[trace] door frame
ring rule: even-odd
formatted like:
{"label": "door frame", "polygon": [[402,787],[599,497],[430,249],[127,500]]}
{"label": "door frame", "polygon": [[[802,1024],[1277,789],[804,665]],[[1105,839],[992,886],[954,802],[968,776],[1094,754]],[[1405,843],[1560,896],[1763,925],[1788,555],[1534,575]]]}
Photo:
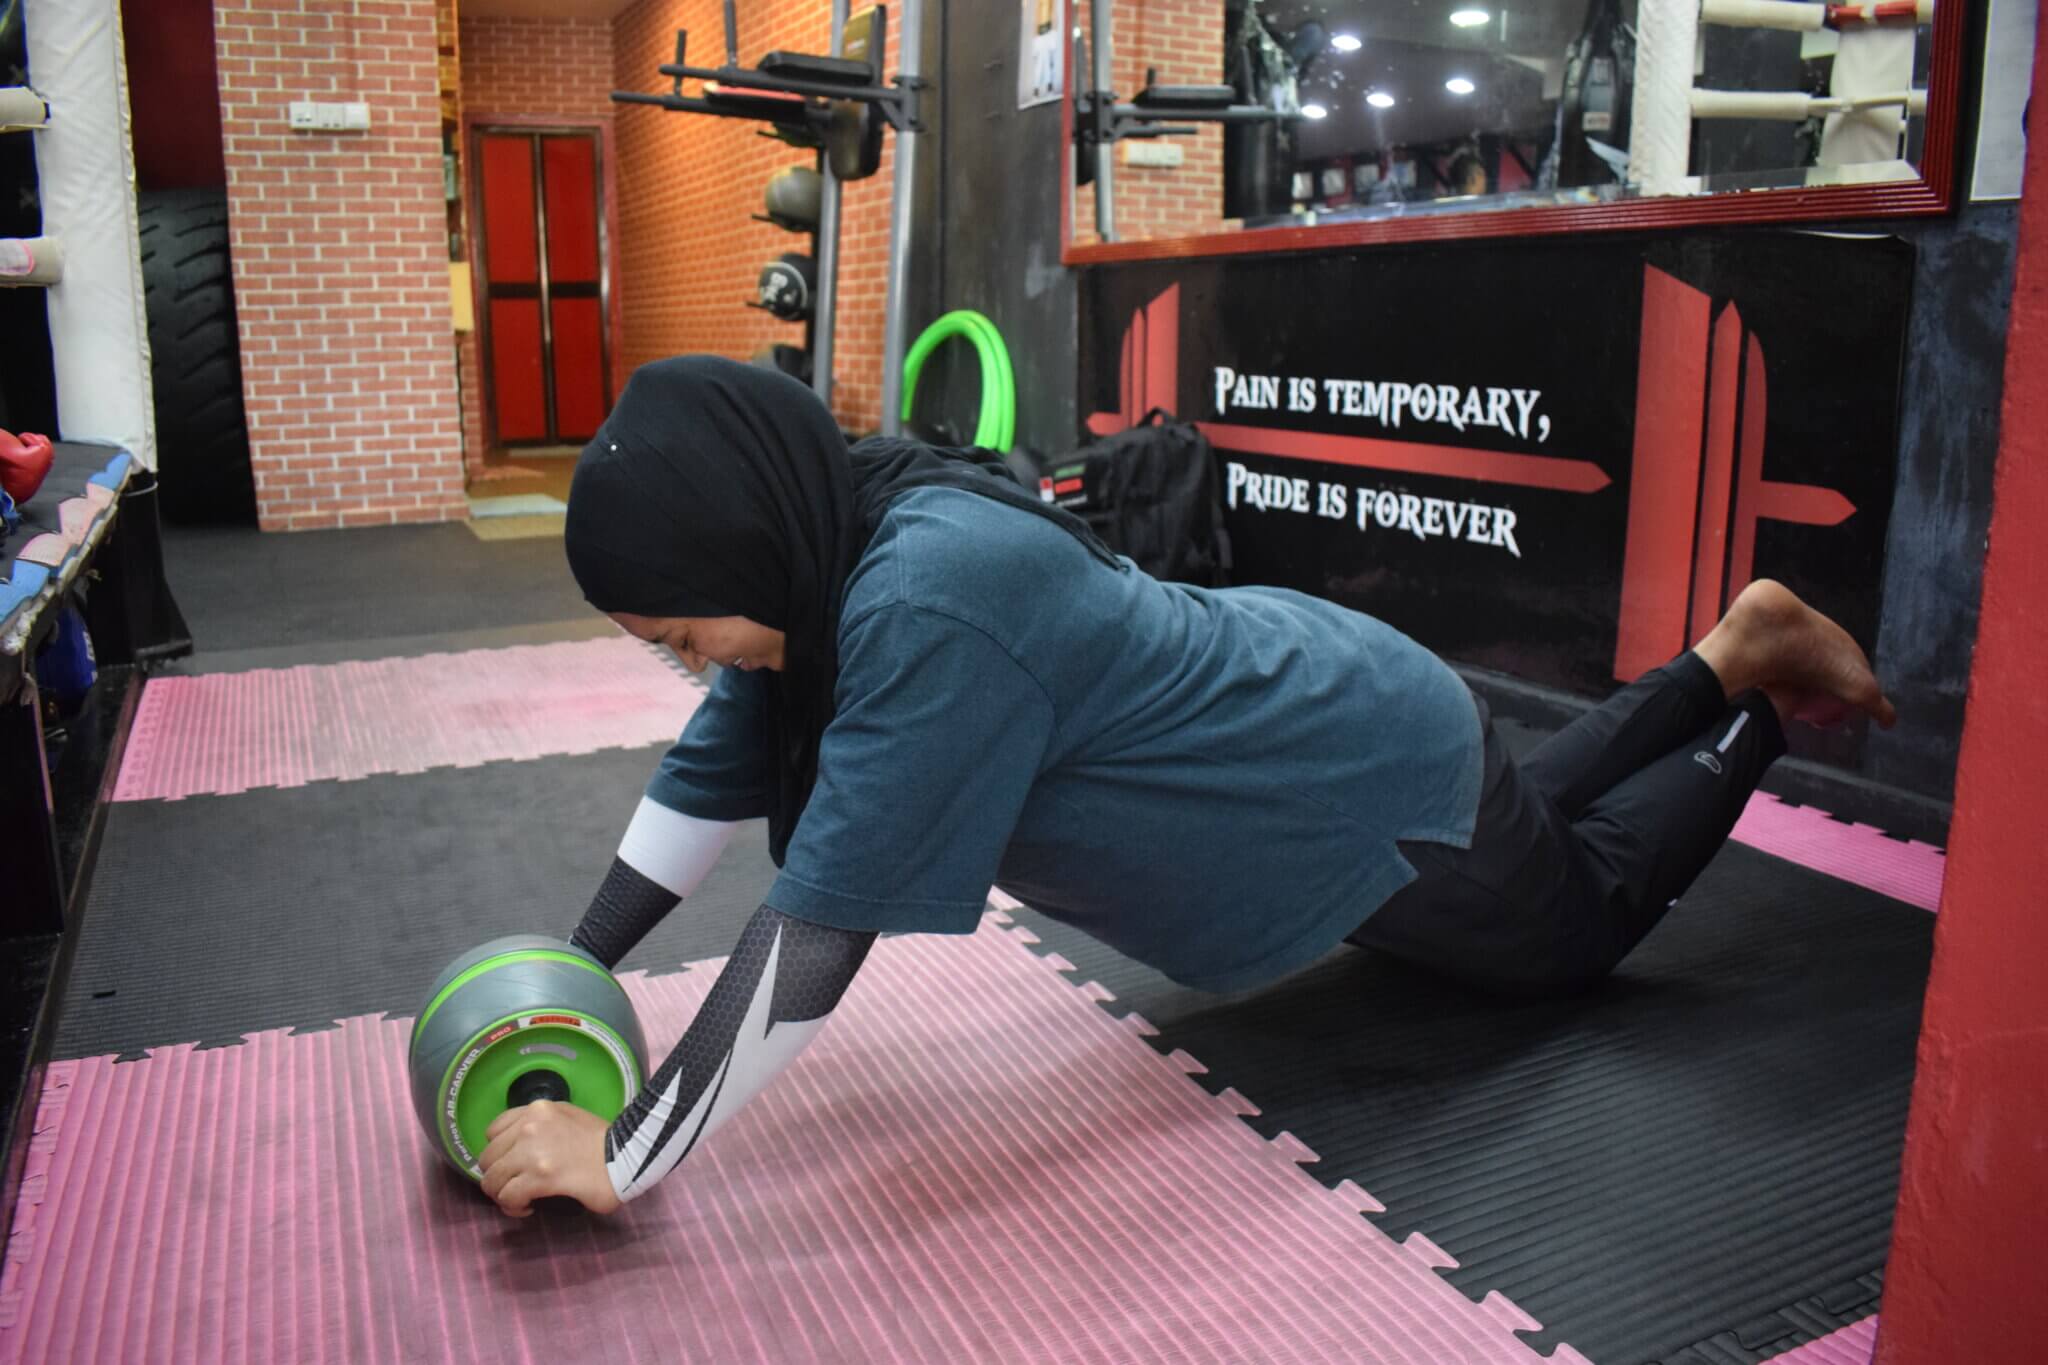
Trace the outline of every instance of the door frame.
{"label": "door frame", "polygon": [[598,227],[600,309],[605,318],[606,366],[611,399],[614,403],[624,387],[623,334],[616,262],[619,238],[614,119],[609,115],[569,116],[475,112],[463,110],[460,128],[465,209],[463,229],[470,270],[472,299],[478,343],[479,401],[485,454],[499,446],[491,382],[487,264],[483,255],[483,203],[479,136],[493,130],[521,133],[597,134],[598,186],[603,201]]}

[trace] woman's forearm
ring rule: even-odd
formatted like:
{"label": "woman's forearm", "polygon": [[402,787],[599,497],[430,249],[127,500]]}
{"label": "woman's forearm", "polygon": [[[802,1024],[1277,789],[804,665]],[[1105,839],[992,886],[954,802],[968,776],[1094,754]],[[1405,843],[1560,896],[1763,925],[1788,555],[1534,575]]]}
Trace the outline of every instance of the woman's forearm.
{"label": "woman's forearm", "polygon": [[606,1164],[616,1193],[624,1201],[643,1193],[783,1070],[821,1029],[865,959],[876,934],[835,929],[799,920],[764,906],[755,913],[695,1019],[666,1061],[610,1128],[605,1145]]}
{"label": "woman's forearm", "polygon": [[643,797],[621,842],[618,853],[594,899],[570,939],[612,969],[680,900],[697,890],[737,828],[731,823],[697,819]]}

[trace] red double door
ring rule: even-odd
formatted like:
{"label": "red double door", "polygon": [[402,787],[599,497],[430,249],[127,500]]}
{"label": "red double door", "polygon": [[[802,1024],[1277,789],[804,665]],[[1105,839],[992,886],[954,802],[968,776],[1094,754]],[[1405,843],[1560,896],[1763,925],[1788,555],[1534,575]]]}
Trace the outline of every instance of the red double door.
{"label": "red double door", "polygon": [[482,214],[479,226],[483,304],[483,360],[495,442],[503,447],[580,443],[593,435],[611,406],[609,316],[599,137],[594,131],[483,128],[474,141]]}

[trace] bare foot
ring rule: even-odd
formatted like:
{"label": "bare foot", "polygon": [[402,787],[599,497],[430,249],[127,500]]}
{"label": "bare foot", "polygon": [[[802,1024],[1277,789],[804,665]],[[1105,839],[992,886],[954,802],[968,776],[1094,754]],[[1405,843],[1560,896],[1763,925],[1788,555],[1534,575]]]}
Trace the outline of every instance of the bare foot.
{"label": "bare foot", "polygon": [[1848,708],[1863,710],[1888,729],[1896,720],[1895,710],[1884,694],[1862,650],[1841,626],[1809,607],[1781,583],[1759,579],[1745,587],[1721,621],[1694,649],[1714,670],[1731,697],[1751,687],[1764,687],[1781,713],[1821,725],[1839,723]]}
{"label": "bare foot", "polygon": [[1850,713],[1850,706],[1835,697],[1822,693],[1792,691],[1779,687],[1767,686],[1762,689],[1774,708],[1782,725],[1796,719],[1818,728],[1826,729],[1842,725]]}

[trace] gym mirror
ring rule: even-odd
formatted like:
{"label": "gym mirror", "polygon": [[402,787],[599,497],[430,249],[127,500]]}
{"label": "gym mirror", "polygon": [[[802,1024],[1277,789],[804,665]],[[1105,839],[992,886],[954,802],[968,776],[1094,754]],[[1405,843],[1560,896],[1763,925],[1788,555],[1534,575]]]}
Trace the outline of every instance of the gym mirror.
{"label": "gym mirror", "polygon": [[1851,5],[1799,0],[1090,0],[1078,8],[1070,73],[1071,262],[1228,253],[1394,240],[1668,226],[1700,222],[1822,220],[1943,211],[1951,201],[1962,10],[1961,0],[1897,0]]}

